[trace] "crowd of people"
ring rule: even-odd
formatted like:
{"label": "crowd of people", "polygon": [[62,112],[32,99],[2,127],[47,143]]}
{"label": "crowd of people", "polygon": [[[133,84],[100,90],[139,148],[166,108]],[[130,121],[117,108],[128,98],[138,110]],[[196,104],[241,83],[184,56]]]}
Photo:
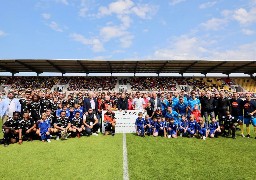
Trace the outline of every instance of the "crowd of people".
{"label": "crowd of people", "polygon": [[[104,92],[93,91],[87,92],[74,92],[70,94],[65,94],[62,92],[52,92],[46,89],[40,90],[33,90],[29,88],[24,91],[12,91],[8,92],[7,97],[3,98],[0,103],[0,116],[3,121],[3,128],[4,135],[3,142],[6,146],[10,143],[20,142],[20,144],[25,140],[39,139],[50,142],[51,138],[62,139],[66,139],[69,137],[79,137],[83,135],[88,136],[93,135],[97,136],[101,129],[103,122],[105,129],[105,134],[115,135],[115,126],[116,124],[115,111],[138,110],[139,112],[138,117],[135,121],[136,132],[141,136],[150,135],[168,137],[186,136],[190,137],[199,136],[206,140],[206,136],[213,137],[220,135],[236,137],[235,132],[239,124],[242,137],[250,137],[250,129],[249,125],[252,124],[256,134],[256,102],[251,99],[251,94],[247,93],[244,100],[240,98],[238,93],[233,93],[230,98],[226,92],[222,91],[213,93],[210,91],[192,91],[188,94],[184,91],[171,93],[167,92],[141,92],[139,91],[130,93]],[[246,126],[246,133],[244,136],[244,123]],[[147,114],[144,118],[142,113]],[[106,113],[102,114],[103,109]]]}

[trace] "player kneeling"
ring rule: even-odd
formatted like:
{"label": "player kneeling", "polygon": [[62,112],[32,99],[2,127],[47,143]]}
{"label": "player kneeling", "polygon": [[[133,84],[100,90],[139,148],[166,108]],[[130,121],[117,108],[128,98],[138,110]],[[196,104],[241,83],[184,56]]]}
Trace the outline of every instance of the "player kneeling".
{"label": "player kneeling", "polygon": [[168,124],[167,129],[168,134],[168,138],[177,138],[177,126],[174,122],[174,120],[175,119],[171,118]]}
{"label": "player kneeling", "polygon": [[208,133],[205,121],[204,120],[202,117],[197,118],[199,119],[199,121],[197,125],[197,131],[198,137],[204,140],[206,140],[206,138],[208,135]]}
{"label": "player kneeling", "polygon": [[61,116],[57,118],[55,123],[54,124],[54,131],[56,134],[56,140],[59,140],[60,137],[60,135],[62,140],[67,139],[69,135],[68,132],[71,126],[71,125],[70,121],[68,117],[66,117],[66,113],[65,111],[61,111],[60,115]]}
{"label": "player kneeling", "polygon": [[224,137],[228,137],[231,133],[233,139],[236,139],[235,134],[236,129],[235,124],[237,121],[230,113],[228,110],[226,113],[226,115],[227,116],[223,117],[224,123],[223,135]]}
{"label": "player kneeling", "polygon": [[47,117],[46,113],[42,113],[42,117],[40,122],[38,126],[39,126],[39,133],[40,131],[39,136],[41,137],[41,141],[43,142],[48,141],[46,142],[51,142],[50,137],[50,122],[47,118]]}
{"label": "player kneeling", "polygon": [[78,111],[76,111],[75,116],[72,120],[71,123],[71,129],[70,127],[71,134],[73,134],[74,136],[74,134],[79,138],[80,138],[81,134],[85,129],[83,124],[83,120],[80,116],[80,112]]}
{"label": "player kneeling", "polygon": [[166,129],[164,124],[161,119],[161,116],[157,116],[157,120],[154,125],[153,134],[154,137],[159,136],[166,137]]}
{"label": "player kneeling", "polygon": [[212,138],[216,137],[217,138],[221,131],[219,124],[214,117],[213,117],[210,124],[209,125],[209,137]]}
{"label": "player kneeling", "polygon": [[189,120],[188,125],[187,131],[188,135],[189,138],[194,137],[194,136],[196,132],[196,128],[197,124],[196,120],[195,120],[193,115],[191,115]]}
{"label": "player kneeling", "polygon": [[30,140],[31,142],[34,136],[35,136],[35,132],[36,124],[33,119],[29,117],[29,113],[27,112],[26,111],[23,115],[23,119],[22,119],[18,122],[19,136],[19,144],[22,144],[22,142],[25,138],[25,140]]}
{"label": "player kneeling", "polygon": [[186,117],[187,116],[183,115],[181,121],[179,125],[179,129],[180,137],[188,135],[187,134],[188,122]]}
{"label": "player kneeling", "polygon": [[145,117],[145,121],[144,128],[145,132],[148,136],[152,135],[152,132],[153,122],[149,116],[150,115],[146,115]]}
{"label": "player kneeling", "polygon": [[18,136],[19,130],[17,128],[18,122],[20,115],[20,113],[18,112],[14,112],[13,115],[13,117],[8,119],[3,125],[2,127],[4,135],[3,142],[4,140],[4,145],[5,147],[9,145],[9,143],[13,143],[11,144],[18,142],[16,141],[17,137],[17,134]]}
{"label": "player kneeling", "polygon": [[138,117],[135,122],[136,132],[138,136],[145,137],[144,127],[145,123],[145,119],[143,118],[143,114],[144,113],[140,112],[138,113]]}
{"label": "player kneeling", "polygon": [[110,107],[106,110],[108,111],[104,114],[104,121],[105,131],[104,135],[108,135],[110,131],[111,132],[113,137],[115,134],[115,126],[116,124],[115,115],[114,111],[113,113]]}

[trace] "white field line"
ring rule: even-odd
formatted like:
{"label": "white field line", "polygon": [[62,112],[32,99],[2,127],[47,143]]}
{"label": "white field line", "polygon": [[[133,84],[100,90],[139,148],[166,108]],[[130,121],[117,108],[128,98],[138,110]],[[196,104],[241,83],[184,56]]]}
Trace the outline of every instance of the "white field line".
{"label": "white field line", "polygon": [[127,151],[126,140],[126,135],[127,134],[123,133],[123,180],[129,180],[128,165]]}

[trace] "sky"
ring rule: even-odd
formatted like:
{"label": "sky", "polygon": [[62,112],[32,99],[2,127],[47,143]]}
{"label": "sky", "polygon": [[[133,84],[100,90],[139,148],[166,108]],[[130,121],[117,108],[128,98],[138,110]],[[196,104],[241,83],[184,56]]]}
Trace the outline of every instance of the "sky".
{"label": "sky", "polygon": [[256,0],[135,0],[54,0],[1,0],[0,9],[0,59],[99,59],[114,60],[131,59],[190,60],[255,60],[256,56]]}

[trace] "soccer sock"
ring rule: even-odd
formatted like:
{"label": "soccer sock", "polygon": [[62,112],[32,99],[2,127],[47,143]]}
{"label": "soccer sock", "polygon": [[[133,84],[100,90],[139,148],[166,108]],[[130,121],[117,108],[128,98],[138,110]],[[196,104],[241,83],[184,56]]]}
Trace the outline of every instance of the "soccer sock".
{"label": "soccer sock", "polygon": [[242,134],[244,134],[244,129],[243,125],[240,125],[241,133]]}
{"label": "soccer sock", "polygon": [[250,127],[246,127],[246,130],[247,134],[250,134]]}

